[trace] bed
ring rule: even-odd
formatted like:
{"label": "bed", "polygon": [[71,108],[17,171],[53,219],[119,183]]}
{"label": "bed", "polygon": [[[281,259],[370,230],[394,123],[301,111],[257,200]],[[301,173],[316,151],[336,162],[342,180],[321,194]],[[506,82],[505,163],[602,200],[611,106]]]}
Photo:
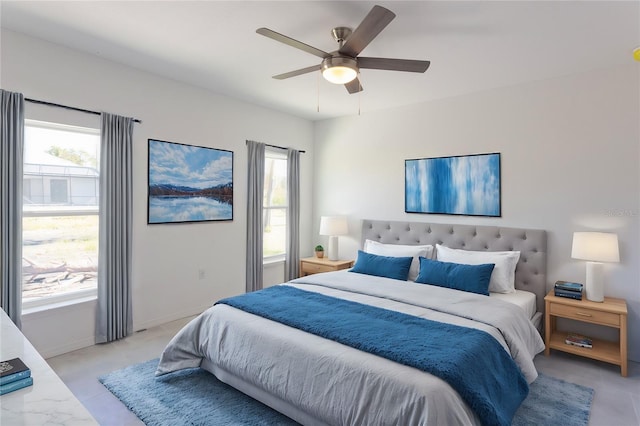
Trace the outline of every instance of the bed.
{"label": "bed", "polygon": [[[172,340],[163,352],[156,374],[161,375],[185,368],[200,367],[214,374],[221,380],[305,425],[396,424],[400,425],[509,423],[514,410],[509,396],[538,377],[532,358],[544,348],[539,330],[546,284],[546,235],[544,231],[500,227],[364,220],[362,227],[362,245],[374,243],[403,246],[435,245],[474,252],[519,252],[514,279],[515,293],[484,295],[349,271],[340,271],[308,276],[259,292],[217,303],[184,327]],[[366,333],[390,332],[381,341],[397,342],[380,349],[372,336],[331,337],[342,329],[349,335],[351,317],[342,316],[342,309],[365,310],[362,315],[384,311],[390,331],[378,326],[378,318],[372,319]],[[456,341],[425,333],[438,361],[423,360],[424,342],[411,342],[426,326],[439,323],[451,333],[471,333]],[[327,324],[320,332],[299,322],[312,321],[315,311],[320,315],[316,321]],[[429,368],[459,358],[458,368],[447,367],[445,374]],[[500,377],[504,384],[494,385],[492,379],[484,379],[474,368]],[[311,298],[309,308],[291,297]],[[275,318],[286,309],[294,309],[288,318]],[[259,297],[267,299],[261,312]],[[474,398],[479,388],[488,393]],[[481,361],[484,352],[493,358]],[[288,306],[274,307],[278,300]],[[486,401],[497,406],[486,409]],[[437,356],[435,346],[445,353]],[[329,306],[329,299],[341,307]],[[474,343],[476,335],[485,341]]]}

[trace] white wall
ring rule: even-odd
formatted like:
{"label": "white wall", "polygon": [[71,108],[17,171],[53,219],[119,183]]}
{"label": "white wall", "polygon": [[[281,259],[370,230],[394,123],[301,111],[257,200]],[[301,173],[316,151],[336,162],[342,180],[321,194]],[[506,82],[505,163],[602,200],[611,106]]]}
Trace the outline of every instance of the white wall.
{"label": "white wall", "polygon": [[[3,89],[22,92],[28,97],[136,117],[144,121],[134,129],[134,232],[133,311],[136,330],[200,312],[218,298],[244,291],[246,160],[246,138],[307,150],[302,156],[302,185],[301,256],[311,256],[313,245],[327,242],[317,235],[320,214],[347,214],[350,219],[350,236],[340,237],[342,258],[355,257],[360,237],[359,221],[364,218],[484,224],[547,229],[549,242],[549,285],[558,279],[584,281],[584,262],[570,259],[571,235],[576,230],[601,229],[619,233],[622,263],[607,266],[607,295],[628,299],[630,322],[630,358],[640,361],[640,180],[639,69],[636,65],[527,84],[380,112],[367,113],[365,96],[361,115],[313,123],[208,92],[83,53],[3,30],[0,47],[0,85]],[[230,222],[150,226],[146,224],[147,138],[234,150],[234,220]],[[485,218],[404,214],[404,159],[489,152],[502,152],[502,218]],[[95,303],[89,303],[28,315],[23,320],[25,334],[46,358],[93,343]],[[27,104],[27,118],[96,127],[100,126],[96,116]],[[281,271],[277,266],[265,269],[266,284],[278,283]],[[205,269],[206,278],[199,281],[197,269]]]}
{"label": "white wall", "polygon": [[[317,241],[318,217],[328,214],[344,214],[350,217],[350,236],[340,238],[342,258],[355,257],[360,238],[360,220],[364,218],[424,221],[537,228],[548,230],[548,287],[558,279],[585,281],[585,262],[571,259],[572,232],[580,230],[602,230],[615,232],[619,235],[621,263],[606,265],[607,284],[605,295],[627,298],[629,311],[629,357],[640,362],[640,164],[640,67],[633,65],[509,87],[407,107],[324,121],[315,125],[314,230]],[[470,154],[500,151],[502,171],[502,218],[490,218],[408,214],[404,213],[404,159]],[[590,330],[594,333],[611,334],[611,330]],[[366,96],[361,109],[366,112]]]}
{"label": "white wall", "polygon": [[[311,184],[313,160],[313,122],[252,105],[86,54],[12,32],[2,30],[0,81],[2,89],[24,93],[26,97],[134,117],[143,121],[134,128],[133,285],[133,309],[134,331],[201,312],[219,298],[245,292],[246,184],[246,139],[306,150],[301,156],[301,246],[311,246],[311,225],[305,218],[311,217]],[[165,225],[147,225],[147,138],[230,150],[234,152],[234,221]],[[46,357],[93,344],[95,301],[80,305],[25,316],[23,331],[38,350]],[[26,117],[99,128],[99,117],[26,103]],[[198,280],[198,269],[205,269],[205,279]]]}

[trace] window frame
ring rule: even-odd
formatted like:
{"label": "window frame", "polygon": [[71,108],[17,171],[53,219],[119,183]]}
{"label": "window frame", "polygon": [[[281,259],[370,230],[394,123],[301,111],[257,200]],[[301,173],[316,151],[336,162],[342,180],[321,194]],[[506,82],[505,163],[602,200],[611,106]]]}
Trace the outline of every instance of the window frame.
{"label": "window frame", "polygon": [[[266,183],[266,163],[267,159],[271,159],[284,160],[286,165],[288,166],[288,159],[287,154],[280,149],[276,148],[265,147],[265,185]],[[275,263],[284,261],[287,255],[286,248],[286,241],[285,243],[284,252],[273,255],[264,255],[264,237],[266,224],[263,223],[263,264]],[[288,215],[289,201],[288,187],[286,188],[286,201],[284,205],[272,206],[265,206],[263,202],[263,218],[265,210],[284,210],[285,219]],[[287,230],[289,226],[288,222],[286,222],[285,229]],[[265,197],[264,190],[263,190],[263,201]],[[287,182],[288,180],[288,173],[287,175]]]}
{"label": "window frame", "polygon": [[[97,280],[94,288],[69,291],[63,293],[51,295],[29,300],[25,300],[21,282],[21,293],[23,313],[26,313],[54,308],[62,306],[94,300],[97,298]],[[22,217],[55,217],[78,216],[90,216],[94,215],[99,216],[99,194],[98,196],[98,203],[94,206],[79,206],[75,208],[64,204],[54,205],[49,209],[30,210],[25,208],[25,204],[23,202],[22,213]],[[100,129],[81,126],[77,126],[51,122],[29,119],[24,119],[24,126],[37,127],[47,129],[88,134],[100,136]],[[70,182],[68,178],[64,178],[67,182],[67,194],[68,202],[72,201],[69,189]],[[24,188],[24,173],[23,171],[22,182]],[[97,150],[100,151],[100,145]]]}

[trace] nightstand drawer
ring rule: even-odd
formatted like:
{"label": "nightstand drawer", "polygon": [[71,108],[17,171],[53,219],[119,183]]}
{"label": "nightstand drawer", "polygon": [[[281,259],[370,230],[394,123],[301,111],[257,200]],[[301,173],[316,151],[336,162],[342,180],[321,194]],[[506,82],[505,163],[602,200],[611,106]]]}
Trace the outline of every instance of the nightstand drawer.
{"label": "nightstand drawer", "polygon": [[304,274],[313,274],[325,272],[335,271],[336,269],[335,267],[331,266],[316,264],[307,262],[303,262],[302,265],[302,271],[300,271]]}
{"label": "nightstand drawer", "polygon": [[563,305],[555,303],[551,303],[550,309],[552,315],[555,315],[587,322],[609,325],[619,327],[620,325],[620,315],[613,313],[598,311],[586,308]]}

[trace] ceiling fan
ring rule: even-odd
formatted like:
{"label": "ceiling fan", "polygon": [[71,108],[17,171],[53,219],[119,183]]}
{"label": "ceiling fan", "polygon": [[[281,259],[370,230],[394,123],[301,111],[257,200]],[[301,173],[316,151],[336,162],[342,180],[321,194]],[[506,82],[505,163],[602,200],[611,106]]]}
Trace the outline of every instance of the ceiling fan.
{"label": "ceiling fan", "polygon": [[338,50],[329,53],[266,28],[258,28],[257,33],[322,58],[320,64],[273,76],[273,78],[281,80],[319,70],[328,81],[337,84],[344,84],[350,95],[364,90],[358,78],[359,69],[372,69],[424,73],[430,65],[430,61],[364,57],[358,57],[360,53],[397,15],[383,7],[375,5],[355,30],[345,27],[336,27],[330,32],[339,46]]}

